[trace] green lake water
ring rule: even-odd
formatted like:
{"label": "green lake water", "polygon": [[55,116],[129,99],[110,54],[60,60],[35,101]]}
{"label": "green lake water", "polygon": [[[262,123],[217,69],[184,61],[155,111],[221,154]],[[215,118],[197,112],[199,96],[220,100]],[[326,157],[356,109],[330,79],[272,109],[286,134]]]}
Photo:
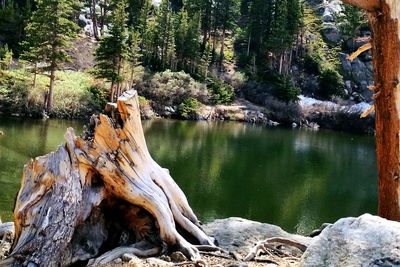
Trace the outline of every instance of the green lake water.
{"label": "green lake water", "polygon": [[[218,218],[236,216],[269,223],[276,224],[289,231],[305,234],[314,229],[324,222],[334,222],[340,217],[360,215],[364,213],[376,213],[377,198],[377,176],[374,138],[370,136],[355,135],[326,131],[314,131],[283,129],[271,129],[251,124],[224,122],[198,122],[163,120],[152,120],[143,123],[146,138],[151,154],[160,165],[170,170],[173,177],[186,194],[193,209],[203,222],[208,222]],[[19,184],[24,164],[34,157],[45,154],[54,149],[63,142],[63,136],[67,127],[74,127],[79,133],[84,123],[80,121],[56,120],[32,120],[0,117],[0,128],[5,134],[0,137],[0,215],[4,221],[11,220],[13,203]]]}

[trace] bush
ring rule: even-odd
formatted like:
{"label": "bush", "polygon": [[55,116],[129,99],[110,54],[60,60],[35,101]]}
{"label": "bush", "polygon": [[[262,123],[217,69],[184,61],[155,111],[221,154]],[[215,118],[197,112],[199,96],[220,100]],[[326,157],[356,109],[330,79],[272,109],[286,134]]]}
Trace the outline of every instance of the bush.
{"label": "bush", "polygon": [[149,99],[148,101],[145,97],[141,96],[139,96],[139,100],[140,112],[142,118],[145,119],[151,119],[154,115],[154,113],[150,105]]}
{"label": "bush", "polygon": [[227,104],[231,103],[234,99],[235,97],[234,88],[230,85],[219,79],[213,79],[208,83],[208,88],[211,94],[211,102],[214,104]]}
{"label": "bush", "polygon": [[300,94],[301,94],[301,90],[293,85],[292,78],[288,75],[281,75],[283,76],[279,76],[278,80],[276,83],[276,87],[273,93],[279,100],[286,102],[293,102],[297,101]]}
{"label": "bush", "polygon": [[267,97],[264,101],[264,105],[269,111],[268,117],[277,122],[282,123],[286,125],[291,125],[292,121],[297,123],[301,121],[303,117],[303,114],[301,108],[298,103],[292,102],[284,102],[277,99],[273,97]]}
{"label": "bush", "polygon": [[205,85],[195,81],[190,75],[182,71],[180,72],[172,72],[169,70],[146,77],[136,85],[139,94],[150,100],[153,106],[157,110],[159,110],[166,106],[176,106],[180,104],[189,97],[193,98],[205,104],[209,102],[210,96]]}
{"label": "bush", "polygon": [[[55,85],[53,108],[50,115],[54,117],[73,118],[85,117],[103,109],[107,100],[107,91],[103,86],[94,84],[91,76],[85,73],[72,71],[58,71],[56,74],[57,79]],[[49,82],[49,78],[44,75],[37,75],[36,87],[32,89],[32,74],[23,69],[19,69],[11,71],[2,71],[0,78],[0,110],[7,113],[21,113],[37,117],[41,116],[42,111],[44,108],[44,96],[47,91]]]}
{"label": "bush", "polygon": [[195,119],[198,109],[200,108],[201,104],[197,99],[190,97],[186,99],[178,106],[178,115],[185,119]]}
{"label": "bush", "polygon": [[319,77],[319,85],[320,89],[319,94],[322,97],[326,99],[330,99],[334,96],[343,96],[344,94],[344,85],[343,78],[336,70],[327,68],[329,69],[323,69]]}

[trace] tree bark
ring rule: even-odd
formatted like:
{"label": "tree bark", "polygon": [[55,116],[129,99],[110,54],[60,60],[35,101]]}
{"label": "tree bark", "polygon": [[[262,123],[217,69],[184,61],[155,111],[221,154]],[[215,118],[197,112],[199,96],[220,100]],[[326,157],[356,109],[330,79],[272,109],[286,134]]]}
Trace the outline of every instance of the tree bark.
{"label": "tree bark", "polygon": [[97,40],[101,39],[99,37],[98,25],[97,21],[96,6],[97,5],[96,0],[92,0],[91,3],[91,15],[93,26],[93,31],[95,39]]}
{"label": "tree bark", "polygon": [[54,91],[55,77],[56,65],[55,63],[51,63],[50,76],[50,83],[48,93],[46,109],[47,112],[50,112],[52,108],[53,104]]}
{"label": "tree bark", "polygon": [[222,31],[221,42],[220,57],[220,61],[221,71],[223,68],[224,55],[225,43],[225,39],[226,31],[225,26]]}
{"label": "tree bark", "polygon": [[[184,194],[171,177],[168,171],[159,166],[152,158],[147,148],[141,124],[137,92],[132,90],[124,93],[117,101],[118,118],[113,120],[105,115],[93,116],[91,120],[91,127],[79,138],[70,127],[65,134],[66,144],[60,147],[57,151],[35,159],[25,166],[21,187],[17,197],[14,212],[15,240],[10,257],[2,264],[9,266],[64,266],[93,259],[90,263],[96,264],[108,258],[114,258],[117,251],[129,251],[143,255],[152,255],[160,251],[160,247],[167,249],[176,247],[191,259],[199,259],[198,250],[184,238],[183,234],[200,244],[213,245],[212,241],[203,231]],[[153,248],[141,248],[144,241],[152,244]],[[95,258],[110,250],[100,258]]]}
{"label": "tree bark", "polygon": [[379,184],[378,215],[387,219],[400,221],[400,139],[400,87],[399,83],[400,77],[400,26],[399,21],[400,17],[399,6],[396,0],[371,0],[367,1],[363,0],[344,0],[344,2],[363,8],[368,11],[368,16],[373,33],[372,40],[372,47],[375,85],[376,91],[376,138]]}

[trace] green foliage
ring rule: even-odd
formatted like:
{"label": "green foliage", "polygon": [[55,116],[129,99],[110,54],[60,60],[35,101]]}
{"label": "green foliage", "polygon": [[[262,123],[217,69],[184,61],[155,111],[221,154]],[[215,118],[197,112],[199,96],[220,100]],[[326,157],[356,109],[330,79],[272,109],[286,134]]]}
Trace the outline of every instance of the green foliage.
{"label": "green foliage", "polygon": [[2,37],[2,41],[4,40],[10,49],[14,51],[17,56],[21,52],[19,44],[24,37],[24,27],[27,19],[31,16],[31,12],[33,1],[27,0],[22,1],[12,0],[4,0],[6,4],[4,8],[0,8],[0,36]]}
{"label": "green foliage", "polygon": [[43,62],[47,64],[49,68],[56,68],[70,58],[65,49],[71,45],[71,41],[77,37],[78,25],[73,21],[80,6],[79,0],[37,0],[37,9],[33,14],[26,28],[26,40],[21,45],[26,49],[21,57],[32,63]]}
{"label": "green foliage", "polygon": [[5,70],[9,69],[12,63],[13,57],[13,52],[9,49],[7,43],[5,46],[0,48],[0,69]]}
{"label": "green foliage", "polygon": [[[87,117],[94,113],[103,109],[107,100],[107,93],[103,85],[94,83],[91,76],[85,73],[72,71],[67,71],[63,72],[57,72],[58,79],[55,84],[54,105],[50,115],[56,117],[72,118]],[[0,75],[0,111],[7,113],[20,113],[36,117],[40,117],[44,106],[44,97],[49,79],[46,75],[38,75],[37,80],[37,84],[35,88],[31,88],[31,82],[30,76],[23,68],[11,71],[3,71]]]}
{"label": "green foliage", "polygon": [[327,99],[331,98],[333,96],[343,96],[344,92],[344,84],[342,76],[335,70],[333,69],[324,69],[321,73],[319,77],[319,81],[320,93],[321,96]]}
{"label": "green foliage", "polygon": [[107,35],[102,38],[98,47],[95,52],[96,64],[94,74],[99,78],[103,78],[113,83],[122,81],[123,77],[121,74],[121,70],[123,61],[127,56],[128,49],[127,42],[128,37],[127,34],[127,15],[125,11],[127,7],[126,0],[117,1],[114,8],[111,23],[111,27]]}
{"label": "green foliage", "polygon": [[[140,95],[142,95],[148,99],[161,106],[176,106],[182,103],[186,99],[190,97],[194,98],[203,103],[209,103],[210,96],[205,85],[195,81],[190,75],[182,71],[180,72],[173,72],[168,70],[163,72],[155,74],[149,77],[145,77],[143,81],[137,84],[136,87]],[[156,109],[160,107],[155,107]]]}
{"label": "green foliage", "polygon": [[208,90],[210,91],[211,95],[211,102],[214,104],[227,104],[231,103],[234,99],[235,97],[234,88],[229,84],[217,78],[218,79],[211,79],[211,80],[208,84]]}
{"label": "green foliage", "polygon": [[281,75],[280,77],[279,75],[276,83],[276,87],[274,91],[274,93],[275,97],[282,101],[287,102],[293,102],[297,101],[300,94],[301,94],[301,90],[293,85],[293,81],[289,75]]}
{"label": "green foliage", "polygon": [[272,53],[278,55],[287,49],[291,47],[295,38],[298,33],[302,23],[303,17],[303,13],[301,1],[297,0],[272,0],[268,1],[262,0],[254,0],[250,2],[249,15],[249,21],[246,25],[245,33],[242,37],[241,41],[246,47],[246,53],[249,58],[251,54],[255,54],[257,59],[256,64],[260,66],[265,63],[265,59],[269,53]]}
{"label": "green foliage", "polygon": [[359,29],[368,25],[368,20],[366,14],[366,12],[359,8],[349,5],[344,4],[346,5],[342,6],[344,7],[342,14],[339,18],[340,25],[340,29],[343,34],[350,37],[356,36]]}
{"label": "green foliage", "polygon": [[178,107],[178,113],[182,118],[187,119],[195,118],[195,117],[197,114],[198,109],[200,108],[201,104],[197,99],[190,97],[188,98],[186,98]]}

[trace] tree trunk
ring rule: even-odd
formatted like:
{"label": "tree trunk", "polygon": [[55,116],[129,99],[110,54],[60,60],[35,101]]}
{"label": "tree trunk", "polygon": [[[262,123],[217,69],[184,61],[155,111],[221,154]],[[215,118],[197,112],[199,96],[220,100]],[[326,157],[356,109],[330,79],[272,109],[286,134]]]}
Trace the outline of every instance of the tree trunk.
{"label": "tree trunk", "polygon": [[115,92],[114,90],[115,86],[115,82],[114,79],[111,83],[110,90],[110,102],[113,103],[114,103],[114,98]]}
{"label": "tree trunk", "polygon": [[225,35],[226,33],[225,26],[222,31],[221,42],[220,57],[220,61],[221,71],[223,68],[224,55],[225,41]]}
{"label": "tree trunk", "polygon": [[248,58],[250,54],[251,42],[251,33],[250,33],[248,38],[247,51],[247,56]]}
{"label": "tree trunk", "polygon": [[400,77],[400,25],[398,22],[400,18],[398,0],[368,0],[344,0],[344,2],[363,8],[368,11],[368,16],[373,33],[372,40],[373,44],[372,46],[375,84],[376,92],[376,138],[379,184],[378,215],[391,220],[400,220],[400,204],[399,200],[400,196],[400,135],[400,87],[399,83]]}
{"label": "tree trunk", "polygon": [[34,90],[36,88],[37,74],[37,67],[38,63],[36,62],[35,61],[34,68],[34,75],[33,82],[32,86]]}
{"label": "tree trunk", "polygon": [[[139,103],[136,91],[131,90],[124,93],[117,101],[118,117],[115,121],[104,115],[92,116],[90,128],[81,137],[77,137],[70,127],[65,134],[66,144],[60,147],[57,151],[35,159],[25,166],[21,187],[17,197],[14,211],[15,241],[10,257],[4,262],[5,266],[64,266],[75,263],[83,263],[108,251],[113,250],[94,260],[89,261],[89,264],[105,263],[105,259],[115,259],[115,254],[131,252],[138,255],[147,256],[159,253],[161,247],[167,249],[176,247],[191,259],[199,259],[198,249],[184,238],[183,234],[200,244],[213,245],[212,241],[203,231],[184,194],[171,177],[168,170],[162,168],[153,160],[147,148],[140,119]],[[144,249],[143,244],[152,246]]]}
{"label": "tree trunk", "polygon": [[50,83],[48,93],[46,109],[47,112],[50,112],[52,108],[53,102],[54,90],[55,78],[56,64],[54,63],[51,64],[50,75]]}
{"label": "tree trunk", "polygon": [[98,25],[97,21],[96,6],[96,0],[92,0],[91,3],[91,15],[93,26],[93,31],[95,39],[97,40],[101,39],[99,38]]}

